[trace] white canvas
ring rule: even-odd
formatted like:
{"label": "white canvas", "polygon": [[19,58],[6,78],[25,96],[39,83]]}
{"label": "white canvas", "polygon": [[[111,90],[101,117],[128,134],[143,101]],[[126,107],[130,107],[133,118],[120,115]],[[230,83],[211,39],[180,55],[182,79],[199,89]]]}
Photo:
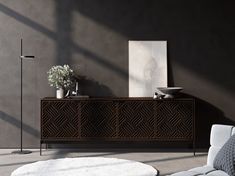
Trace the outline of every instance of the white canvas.
{"label": "white canvas", "polygon": [[129,97],[152,97],[155,91],[156,91],[156,87],[167,87],[167,41],[129,41]]}

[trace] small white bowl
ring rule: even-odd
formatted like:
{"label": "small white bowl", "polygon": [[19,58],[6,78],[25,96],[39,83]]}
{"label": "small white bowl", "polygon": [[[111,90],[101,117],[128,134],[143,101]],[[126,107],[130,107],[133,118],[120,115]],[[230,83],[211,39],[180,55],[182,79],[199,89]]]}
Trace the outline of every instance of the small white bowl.
{"label": "small white bowl", "polygon": [[181,91],[182,90],[184,89],[181,87],[157,87],[157,90],[161,92],[163,94],[168,95],[172,95],[177,93]]}

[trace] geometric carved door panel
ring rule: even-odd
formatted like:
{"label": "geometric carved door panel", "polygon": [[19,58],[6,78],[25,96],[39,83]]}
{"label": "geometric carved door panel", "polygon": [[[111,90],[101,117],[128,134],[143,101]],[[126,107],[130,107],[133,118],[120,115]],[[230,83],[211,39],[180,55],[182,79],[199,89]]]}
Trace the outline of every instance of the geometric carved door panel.
{"label": "geometric carved door panel", "polygon": [[83,139],[87,138],[87,139],[91,138],[108,139],[116,138],[116,126],[117,121],[115,104],[111,101],[81,101],[81,138]]}
{"label": "geometric carved door panel", "polygon": [[118,117],[119,120],[118,125],[118,137],[121,139],[126,139],[139,140],[144,139],[146,140],[154,138],[154,116],[153,105],[153,101],[148,101],[140,100],[142,101],[135,100],[137,101],[126,101],[122,102],[119,104]]}
{"label": "geometric carved door panel", "polygon": [[193,101],[181,100],[170,100],[166,101],[156,101],[154,102],[155,116],[155,121],[156,127],[155,136],[157,139],[168,140],[188,140],[193,139],[194,125],[194,106],[192,102]]}
{"label": "geometric carved door panel", "polygon": [[61,139],[75,139],[79,137],[80,136],[78,128],[80,126],[79,109],[79,104],[74,101],[63,101],[57,100],[52,102],[50,101],[42,101],[41,106],[41,135],[42,139],[49,139],[47,138],[54,139],[52,138]]}
{"label": "geometric carved door panel", "polygon": [[81,99],[60,99],[46,98],[41,100],[41,141],[74,141],[89,140],[96,139],[96,140],[129,141],[193,141],[195,135],[194,130],[195,119],[194,115],[194,99],[174,99],[154,100],[151,98],[113,98],[101,99],[97,98]]}

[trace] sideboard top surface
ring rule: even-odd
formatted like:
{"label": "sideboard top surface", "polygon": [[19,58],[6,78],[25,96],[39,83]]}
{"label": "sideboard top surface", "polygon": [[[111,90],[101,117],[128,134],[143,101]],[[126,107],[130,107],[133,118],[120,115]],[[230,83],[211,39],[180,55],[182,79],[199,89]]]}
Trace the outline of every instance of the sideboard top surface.
{"label": "sideboard top surface", "polygon": [[184,100],[194,100],[194,98],[178,98],[162,99],[154,99],[151,97],[88,97],[90,98],[84,97],[68,98],[58,99],[54,97],[45,97],[40,100],[52,100],[63,101],[80,100],[102,100],[100,101],[105,100],[109,101],[128,100],[139,100],[154,101],[152,100],[157,101],[167,101]]}

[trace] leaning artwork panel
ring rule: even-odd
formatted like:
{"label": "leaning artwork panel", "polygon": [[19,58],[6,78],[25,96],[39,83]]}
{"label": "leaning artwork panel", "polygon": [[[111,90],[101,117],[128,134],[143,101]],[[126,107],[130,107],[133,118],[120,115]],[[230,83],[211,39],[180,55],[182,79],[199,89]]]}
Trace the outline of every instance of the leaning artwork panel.
{"label": "leaning artwork panel", "polygon": [[167,87],[167,41],[129,41],[129,97],[152,97],[155,91],[156,91],[156,87]]}

